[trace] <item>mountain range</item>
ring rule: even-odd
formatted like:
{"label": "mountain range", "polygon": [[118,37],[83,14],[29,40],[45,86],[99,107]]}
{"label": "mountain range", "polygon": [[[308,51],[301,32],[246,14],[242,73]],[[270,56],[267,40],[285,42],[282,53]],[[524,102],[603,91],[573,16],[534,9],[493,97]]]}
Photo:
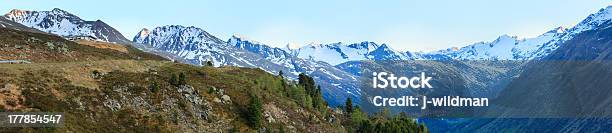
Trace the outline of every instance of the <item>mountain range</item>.
{"label": "mountain range", "polygon": [[[446,67],[442,65],[428,65],[419,61],[487,61],[488,63],[453,62],[450,70],[464,76],[461,84],[462,92],[472,96],[499,96],[500,103],[520,103],[532,110],[541,110],[541,108],[555,108],[559,106],[540,107],[525,100],[545,96],[550,100],[565,101],[561,98],[556,99],[553,94],[568,96],[589,102],[606,98],[609,91],[599,89],[603,86],[610,86],[607,80],[590,79],[588,74],[609,79],[610,61],[610,28],[612,24],[612,6],[608,6],[589,16],[571,28],[556,27],[536,37],[530,38],[523,38],[507,35],[502,35],[491,41],[478,42],[459,48],[451,48],[429,52],[396,51],[387,44],[366,41],[355,43],[340,42],[325,44],[310,44],[300,47],[292,47],[278,48],[236,35],[226,40],[218,38],[202,29],[194,26],[168,25],[141,30],[131,41],[127,39],[117,30],[100,20],[86,21],[71,13],[57,8],[47,11],[12,10],[0,18],[0,27],[24,31],[52,34],[66,38],[79,37],[92,37],[100,41],[110,42],[129,45],[176,61],[199,66],[211,61],[216,67],[231,66],[258,68],[268,73],[277,74],[282,72],[284,77],[293,80],[297,79],[300,73],[304,73],[314,78],[321,87],[323,96],[331,107],[342,105],[347,97],[352,97],[358,104],[361,96],[368,94],[359,89],[361,75],[380,69],[393,69],[393,67],[377,64],[376,61],[408,61],[409,66],[418,66],[420,69],[406,68],[412,70]],[[570,110],[574,106],[562,107],[566,111],[574,112],[608,114],[605,108],[611,102],[607,100],[600,102],[596,105]],[[604,63],[570,64],[553,64],[540,62],[553,60],[599,61]],[[489,126],[473,125],[483,123],[469,123],[463,127],[493,127],[492,124],[512,126],[506,121],[488,122]],[[568,75],[595,81],[590,85],[585,81],[570,77]],[[563,123],[568,126],[584,124],[579,122]],[[535,91],[528,90],[529,86],[537,86],[531,88],[547,88]],[[528,98],[516,100],[516,95],[523,95]],[[576,86],[585,86],[584,91],[576,90]],[[515,63],[498,63],[494,61],[512,61]],[[562,82],[567,84],[553,84]],[[570,129],[560,131],[572,131]],[[561,114],[568,112],[557,112]]]}
{"label": "mountain range", "polygon": [[551,41],[547,45],[556,50],[542,51],[546,53],[535,53],[542,55],[525,63],[518,74],[498,94],[496,101],[501,109],[492,109],[503,114],[494,118],[480,119],[427,120],[431,126],[440,127],[433,132],[471,132],[475,131],[482,132],[493,132],[509,129],[520,132],[609,132],[612,122],[610,118],[612,114],[609,109],[612,105],[610,98],[612,76],[612,46],[611,11],[609,6],[590,16]]}
{"label": "mountain range", "polygon": [[[294,78],[300,73],[305,73],[312,76],[323,85],[325,97],[331,105],[339,105],[346,97],[353,96],[355,100],[362,93],[355,87],[359,85],[357,78],[364,72],[348,65],[358,66],[354,61],[376,61],[395,60],[399,61],[410,60],[517,60],[524,61],[545,56],[556,49],[563,39],[573,35],[577,28],[570,28],[556,27],[536,37],[519,39],[518,37],[503,35],[491,42],[480,42],[460,48],[442,50],[431,52],[421,52],[399,51],[392,48],[387,45],[368,41],[357,43],[347,44],[340,42],[328,44],[311,44],[297,48],[277,48],[235,35],[226,41],[217,38],[202,29],[195,27],[187,27],[175,25],[156,27],[151,31],[147,29],[141,30],[139,34],[134,37],[133,42],[141,47],[149,47],[155,51],[169,55],[174,55],[173,59],[182,60],[189,64],[199,65],[207,61],[212,61],[216,66],[227,65],[260,68],[272,73],[285,72],[289,78]],[[607,8],[596,14],[606,14]],[[598,15],[590,15],[594,17]]]}
{"label": "mountain range", "polygon": [[459,48],[452,48],[430,52],[421,52],[399,51],[392,48],[387,44],[380,44],[373,42],[346,43],[340,42],[328,44],[311,44],[296,48],[279,48],[264,44],[235,35],[225,41],[214,36],[202,29],[191,26],[172,25],[156,27],[151,30],[143,29],[130,41],[124,38],[118,31],[99,20],[95,21],[86,21],[66,11],[57,8],[50,11],[35,11],[13,10],[5,15],[4,18],[41,31],[66,37],[77,36],[93,36],[102,41],[121,43],[130,43],[134,46],[179,61],[195,65],[201,65],[207,61],[211,61],[216,66],[223,66],[227,65],[245,67],[259,68],[274,74],[283,71],[288,78],[295,79],[299,73],[305,73],[311,75],[323,86],[325,97],[331,105],[338,105],[348,96],[358,97],[361,93],[357,87],[357,79],[362,72],[346,70],[346,63],[369,60],[377,61],[388,60],[522,60],[529,60],[542,58],[558,48],[560,44],[571,39],[575,35],[592,29],[610,20],[612,7],[607,7],[591,15],[575,26],[568,29],[561,27],[557,27],[534,38],[520,38],[513,36],[503,35],[492,41],[475,43]]}

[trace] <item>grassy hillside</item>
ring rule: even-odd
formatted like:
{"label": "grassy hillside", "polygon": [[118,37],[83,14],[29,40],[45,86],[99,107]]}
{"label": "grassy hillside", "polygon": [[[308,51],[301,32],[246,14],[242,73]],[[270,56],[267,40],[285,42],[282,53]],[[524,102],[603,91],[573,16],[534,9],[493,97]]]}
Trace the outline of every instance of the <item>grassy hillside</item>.
{"label": "grassy hillside", "polygon": [[[289,81],[280,76],[270,74],[260,69],[231,67],[218,68],[207,66],[200,67],[172,62],[155,55],[142,52],[127,45],[119,45],[101,42],[81,41],[72,42],[59,37],[0,28],[0,60],[27,60],[33,62],[25,64],[0,64],[0,111],[23,112],[63,112],[64,125],[60,127],[38,128],[27,127],[23,128],[0,128],[0,132],[255,132],[259,131],[274,132],[352,132],[391,131],[399,132],[412,131],[425,131],[423,126],[418,125],[412,119],[404,118],[391,119],[387,117],[375,117],[371,118],[357,109],[348,111],[336,110],[327,107],[320,94],[320,88],[315,87],[316,83],[309,77],[304,75],[303,80],[310,79],[306,82]],[[398,126],[394,123],[402,124],[401,128],[389,128]]]}
{"label": "grassy hillside", "polygon": [[[214,132],[235,130],[236,131],[247,131],[252,130],[242,115],[248,110],[249,95],[253,94],[261,98],[264,109],[264,114],[270,115],[274,121],[264,121],[265,128],[278,130],[283,128],[287,131],[342,131],[341,127],[325,121],[326,117],[317,111],[302,107],[284,94],[281,85],[280,78],[257,69],[253,69],[229,67],[224,68],[198,67],[170,62],[152,61],[108,60],[110,61],[61,63],[21,64],[0,65],[0,85],[4,85],[4,89],[11,90],[16,89],[16,93],[4,92],[0,95],[15,98],[6,100],[0,104],[6,111],[38,111],[65,112],[66,122],[65,127],[40,129],[34,128],[17,128],[8,130],[34,130],[73,131],[118,131],[122,132],[141,131],[210,131]],[[173,73],[185,73],[187,84],[179,87],[172,85],[168,82]],[[231,101],[214,102],[222,98],[223,94],[229,96]],[[151,87],[155,82],[160,86],[160,90],[155,90]],[[100,77],[93,77],[94,71],[101,73]],[[193,87],[193,92],[180,90]],[[192,99],[202,99],[200,104]],[[204,111],[207,116],[200,116]],[[15,101],[12,104],[6,101]]]}
{"label": "grassy hillside", "polygon": [[[32,64],[0,64],[0,110],[5,111],[36,112],[64,112],[66,122],[63,127],[51,128],[1,128],[2,131],[27,131],[82,132],[97,131],[120,132],[218,132],[236,131],[240,132],[256,130],[249,121],[249,104],[254,96],[260,99],[262,104],[262,129],[273,131],[326,132],[344,130],[339,124],[325,121],[331,115],[315,109],[302,106],[300,102],[289,97],[287,89],[294,90],[302,89],[294,84],[289,85],[281,78],[257,69],[229,67],[222,68],[206,67],[199,67],[171,62],[158,56],[142,52],[127,45],[81,40],[75,42],[66,40],[60,37],[0,28],[0,60],[30,60]],[[177,85],[169,82],[173,75],[183,75],[184,83]]]}

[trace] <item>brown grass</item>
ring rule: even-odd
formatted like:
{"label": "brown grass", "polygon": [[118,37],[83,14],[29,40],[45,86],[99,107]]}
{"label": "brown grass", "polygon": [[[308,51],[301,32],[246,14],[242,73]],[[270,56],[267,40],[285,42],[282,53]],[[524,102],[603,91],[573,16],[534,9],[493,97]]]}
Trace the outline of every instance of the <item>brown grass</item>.
{"label": "brown grass", "polygon": [[164,64],[171,63],[167,61],[157,61],[147,60],[143,61],[127,60],[103,60],[99,61],[92,61],[74,62],[52,63],[43,63],[21,64],[0,64],[0,69],[7,75],[23,75],[24,72],[31,71],[47,70],[53,73],[59,74],[60,76],[64,77],[70,81],[72,85],[79,86],[87,88],[96,89],[99,87],[95,79],[92,78],[91,75],[94,70],[104,73],[117,70],[119,71],[132,72],[145,72],[151,68],[155,68],[160,66]]}
{"label": "brown grass", "polygon": [[93,41],[78,39],[80,40],[73,41],[79,44],[90,46],[97,48],[106,49],[110,49],[118,51],[125,53],[128,53],[128,50],[125,45],[111,43],[98,41]]}
{"label": "brown grass", "polygon": [[0,106],[4,107],[4,109],[9,110],[13,110],[22,109],[26,107],[23,104],[24,98],[22,94],[21,95],[21,90],[18,88],[20,87],[13,84],[5,84],[4,86],[0,86],[1,87],[0,90]]}

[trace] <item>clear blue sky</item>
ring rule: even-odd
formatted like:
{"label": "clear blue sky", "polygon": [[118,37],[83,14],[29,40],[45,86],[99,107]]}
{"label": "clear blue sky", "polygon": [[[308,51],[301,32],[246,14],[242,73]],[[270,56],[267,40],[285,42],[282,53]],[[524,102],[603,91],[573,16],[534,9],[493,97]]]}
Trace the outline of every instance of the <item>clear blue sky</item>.
{"label": "clear blue sky", "polygon": [[242,1],[232,0],[207,0],[189,1],[183,0],[161,1],[114,0],[94,1],[72,0],[42,0],[38,1],[24,0],[2,0],[0,7],[0,12],[7,12],[14,8],[32,10],[50,10],[56,7],[66,10],[87,20],[95,20],[100,19],[116,28],[130,40],[141,29],[145,27],[151,29],[157,26],[174,24],[199,27],[220,38],[226,40],[234,34],[238,34],[273,46],[282,47],[289,43],[304,45],[311,42],[320,43],[374,41],[380,43],[386,43],[398,50],[407,50],[414,51],[442,49],[453,46],[462,46],[481,41],[491,41],[503,34],[514,35],[521,37],[533,37],[555,27],[560,26],[570,27],[577,23],[588,15],[612,3],[608,1],[590,0],[510,0],[504,1],[482,0],[449,0],[415,1],[401,0],[393,1],[371,0],[305,0],[301,1],[283,0],[272,1],[246,0]]}

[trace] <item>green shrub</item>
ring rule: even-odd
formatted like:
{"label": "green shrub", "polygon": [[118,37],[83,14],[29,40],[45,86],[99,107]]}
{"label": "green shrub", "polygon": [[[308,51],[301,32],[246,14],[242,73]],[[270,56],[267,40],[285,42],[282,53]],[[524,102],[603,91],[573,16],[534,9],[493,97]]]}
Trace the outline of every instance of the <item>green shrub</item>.
{"label": "green shrub", "polygon": [[159,92],[160,88],[159,82],[158,84],[157,81],[153,81],[153,82],[150,87],[151,91],[151,92],[155,93]]}
{"label": "green shrub", "polygon": [[214,92],[216,91],[212,88],[214,87],[208,87],[208,93],[210,94]]}
{"label": "green shrub", "polygon": [[173,73],[170,78],[169,81],[169,82],[171,85],[178,86],[179,84],[178,78],[176,74]]}

